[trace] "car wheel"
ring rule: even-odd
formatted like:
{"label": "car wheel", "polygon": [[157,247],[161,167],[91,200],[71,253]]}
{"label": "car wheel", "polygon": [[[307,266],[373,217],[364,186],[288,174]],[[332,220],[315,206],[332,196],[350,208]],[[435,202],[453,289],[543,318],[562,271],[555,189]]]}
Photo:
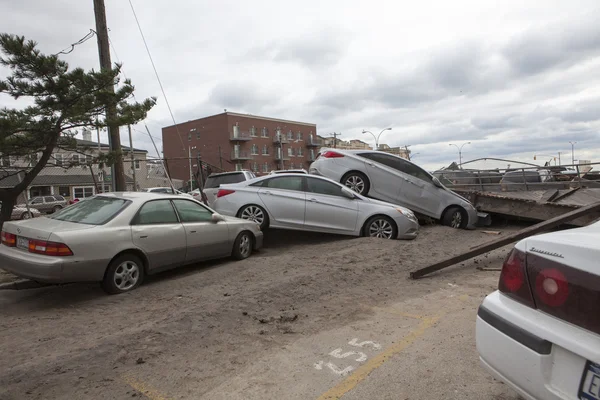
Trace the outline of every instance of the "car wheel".
{"label": "car wheel", "polygon": [[29,212],[25,212],[21,215],[21,219],[23,220],[32,218],[32,214]]}
{"label": "car wheel", "polygon": [[367,177],[363,174],[359,172],[350,172],[343,177],[341,183],[349,188],[354,191],[362,195],[366,196],[369,192],[370,187],[370,183]]}
{"label": "car wheel", "polygon": [[253,246],[253,240],[254,242],[253,234],[247,231],[244,231],[239,234],[234,242],[232,253],[233,258],[237,260],[242,260],[248,258],[252,254]]}
{"label": "car wheel", "polygon": [[102,287],[108,294],[118,294],[130,291],[136,288],[142,283],[144,276],[144,267],[142,261],[136,256],[132,254],[125,254],[116,258],[110,263],[103,280]]}
{"label": "car wheel", "polygon": [[62,207],[57,205],[57,207],[56,205],[53,209],[53,213],[60,211],[62,208]]}
{"label": "car wheel", "polygon": [[468,217],[466,213],[462,208],[458,207],[452,207],[447,210],[443,217],[442,224],[451,227],[455,229],[464,229],[467,225],[468,221]]}
{"label": "car wheel", "polygon": [[260,230],[265,230],[268,226],[269,222],[269,218],[267,213],[262,207],[255,205],[247,205],[242,208],[238,213],[238,217],[242,219],[249,220],[255,222],[260,225]]}
{"label": "car wheel", "polygon": [[368,237],[373,237],[387,239],[396,239],[398,231],[396,225],[392,219],[388,217],[384,216],[376,216],[369,219],[365,225],[364,230],[364,235]]}

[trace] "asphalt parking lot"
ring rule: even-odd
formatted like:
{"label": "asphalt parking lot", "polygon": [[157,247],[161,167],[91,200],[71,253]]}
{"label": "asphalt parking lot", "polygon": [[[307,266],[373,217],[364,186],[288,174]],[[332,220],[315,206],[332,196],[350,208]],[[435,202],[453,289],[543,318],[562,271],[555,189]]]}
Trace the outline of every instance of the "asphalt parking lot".
{"label": "asphalt parking lot", "polygon": [[[280,231],[266,232],[265,248],[245,261],[217,261],[184,268],[154,276],[135,292],[109,297],[96,285],[71,285],[19,291],[0,291],[0,399],[124,399],[128,398],[175,399],[517,399],[516,393],[493,379],[479,366],[474,339],[476,309],[482,298],[496,287],[499,272],[479,271],[476,266],[500,267],[508,248],[498,250],[417,281],[408,280],[408,272],[497,237],[478,231],[458,231],[440,226],[425,226],[415,241],[392,241]],[[494,228],[510,232],[515,227]]]}

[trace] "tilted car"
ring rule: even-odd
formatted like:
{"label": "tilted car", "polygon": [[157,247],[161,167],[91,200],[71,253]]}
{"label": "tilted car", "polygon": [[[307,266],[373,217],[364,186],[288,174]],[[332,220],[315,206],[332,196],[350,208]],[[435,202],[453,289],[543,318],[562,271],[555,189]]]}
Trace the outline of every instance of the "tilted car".
{"label": "tilted car", "polygon": [[[203,190],[204,193],[209,206],[213,205],[217,195],[220,185],[236,183],[246,181],[256,178],[256,176],[252,171],[238,171],[219,173],[211,174],[206,180]],[[200,194],[199,192],[193,196],[197,198]]]}
{"label": "tilted car", "polygon": [[417,236],[419,225],[413,212],[403,207],[364,197],[338,183],[326,178],[303,174],[269,175],[236,184],[221,185],[214,207],[220,213],[253,221],[260,225],[262,230],[269,227],[358,236],[366,236],[390,239],[412,239]]}
{"label": "tilted car", "polygon": [[600,268],[597,261],[600,255],[600,222],[586,227],[545,234],[525,239],[517,243],[503,265],[499,281],[498,290],[486,297],[479,308],[476,323],[476,342],[481,362],[492,375],[512,387],[525,399],[600,399]]}
{"label": "tilted car", "polygon": [[204,260],[231,256],[238,260],[250,257],[252,250],[262,247],[263,235],[256,223],[240,219],[222,216],[211,209],[190,198],[173,195],[131,192],[121,192],[98,195],[72,205],[50,216],[28,220],[4,223],[0,248],[0,268],[19,276],[42,282],[53,283],[86,282],[102,281],[102,287],[109,293],[120,293],[134,289],[142,283],[145,275]]}
{"label": "tilted car", "polygon": [[[40,216],[42,214],[37,209],[30,207],[28,211],[25,206],[14,206],[11,215],[11,220],[28,219]],[[0,211],[2,207],[2,202],[0,202]]]}
{"label": "tilted car", "polygon": [[310,174],[324,176],[343,184],[362,195],[404,206],[420,214],[439,220],[445,225],[455,228],[474,228],[478,218],[478,212],[469,201],[443,186],[438,179],[418,166],[403,158],[380,151],[321,149],[316,159],[311,165],[309,170]]}
{"label": "tilted car", "polygon": [[[34,197],[28,201],[28,205],[33,208],[36,208],[39,212],[44,213],[51,213],[56,212],[67,206],[68,204],[67,200],[63,196],[57,195],[51,195],[47,196],[38,196]],[[20,204],[16,207],[22,208],[26,208],[26,204]]]}

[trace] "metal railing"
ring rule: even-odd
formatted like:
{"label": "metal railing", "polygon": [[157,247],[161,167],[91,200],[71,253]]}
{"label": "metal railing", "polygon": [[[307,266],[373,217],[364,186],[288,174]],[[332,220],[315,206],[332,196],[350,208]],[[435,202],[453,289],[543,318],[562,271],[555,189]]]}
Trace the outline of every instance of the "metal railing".
{"label": "metal railing", "polygon": [[571,164],[567,165],[493,169],[463,169],[451,170],[447,169],[435,171],[433,174],[449,189],[461,191],[524,191],[558,189],[566,189],[578,187],[600,188],[600,163],[590,163],[588,164]]}

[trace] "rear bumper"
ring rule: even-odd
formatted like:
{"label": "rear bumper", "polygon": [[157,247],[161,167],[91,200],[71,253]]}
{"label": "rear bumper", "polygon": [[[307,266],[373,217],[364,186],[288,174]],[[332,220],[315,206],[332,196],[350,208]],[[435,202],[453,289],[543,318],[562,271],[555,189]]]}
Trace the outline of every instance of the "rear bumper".
{"label": "rear bumper", "polygon": [[476,343],[482,365],[497,378],[509,385],[523,397],[527,399],[577,399],[582,376],[587,359],[597,363],[600,358],[600,336],[592,333],[536,310],[523,305],[497,292],[487,296],[479,309],[476,324]]}
{"label": "rear bumper", "polygon": [[35,254],[2,245],[0,245],[0,268],[17,276],[45,283],[93,282],[102,280],[106,268],[108,264],[108,260],[83,261],[70,257],[54,257]]}

